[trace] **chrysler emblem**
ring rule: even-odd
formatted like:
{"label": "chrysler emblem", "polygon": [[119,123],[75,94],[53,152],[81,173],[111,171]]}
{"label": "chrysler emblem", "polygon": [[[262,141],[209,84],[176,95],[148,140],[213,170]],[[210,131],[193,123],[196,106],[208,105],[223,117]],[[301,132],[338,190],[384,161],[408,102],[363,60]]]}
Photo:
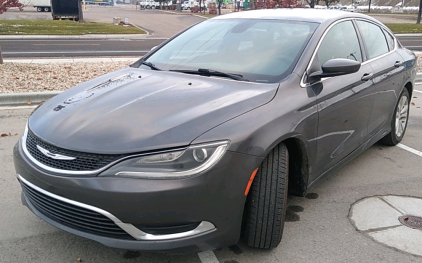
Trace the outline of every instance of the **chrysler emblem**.
{"label": "chrysler emblem", "polygon": [[53,159],[60,160],[73,160],[77,158],[75,157],[71,157],[58,154],[53,153],[45,149],[38,145],[36,145],[39,151],[46,156]]}

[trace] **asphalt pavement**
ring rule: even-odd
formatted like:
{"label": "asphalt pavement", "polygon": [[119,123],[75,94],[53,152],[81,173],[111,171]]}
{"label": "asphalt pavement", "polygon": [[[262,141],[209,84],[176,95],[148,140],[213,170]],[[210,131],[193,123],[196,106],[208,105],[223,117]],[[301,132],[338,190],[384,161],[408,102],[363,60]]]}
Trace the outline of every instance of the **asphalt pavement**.
{"label": "asphalt pavement", "polygon": [[116,57],[127,56],[142,56],[148,52],[154,47],[166,40],[162,38],[144,39],[138,39],[122,38],[120,39],[35,39],[22,39],[0,40],[4,58],[21,58],[36,57],[40,58],[45,57],[97,57],[112,56]]}
{"label": "asphalt pavement", "polygon": [[[364,233],[356,230],[349,218],[349,211],[354,203],[364,198],[383,195],[389,195],[421,197],[422,181],[422,156],[399,147],[388,147],[378,144],[372,147],[331,176],[325,179],[305,197],[289,196],[284,236],[279,247],[270,251],[251,249],[241,242],[237,245],[199,255],[195,254],[176,256],[145,252],[135,252],[112,249],[95,242],[72,235],[57,229],[40,220],[20,203],[20,186],[16,179],[12,159],[12,148],[22,134],[27,119],[34,107],[0,107],[0,133],[5,133],[12,136],[0,137],[0,201],[0,240],[0,262],[75,262],[78,258],[84,262],[202,262],[206,263],[215,262],[227,263],[288,262],[420,262],[422,258],[392,248],[373,240]],[[422,141],[420,137],[422,126],[422,85],[418,85],[413,95],[408,128],[401,144],[417,151],[422,152]]]}

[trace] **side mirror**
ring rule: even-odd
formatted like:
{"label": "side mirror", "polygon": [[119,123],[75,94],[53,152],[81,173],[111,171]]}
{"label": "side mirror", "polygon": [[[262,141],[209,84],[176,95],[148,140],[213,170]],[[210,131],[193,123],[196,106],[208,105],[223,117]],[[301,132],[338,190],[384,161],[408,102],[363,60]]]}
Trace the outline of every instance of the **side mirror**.
{"label": "side mirror", "polygon": [[325,62],[322,66],[322,71],[317,71],[310,74],[309,77],[312,81],[311,82],[315,81],[316,79],[320,79],[326,77],[331,77],[349,74],[359,71],[360,67],[361,67],[361,63],[353,60],[347,59],[342,59],[338,58],[336,59],[331,59]]}

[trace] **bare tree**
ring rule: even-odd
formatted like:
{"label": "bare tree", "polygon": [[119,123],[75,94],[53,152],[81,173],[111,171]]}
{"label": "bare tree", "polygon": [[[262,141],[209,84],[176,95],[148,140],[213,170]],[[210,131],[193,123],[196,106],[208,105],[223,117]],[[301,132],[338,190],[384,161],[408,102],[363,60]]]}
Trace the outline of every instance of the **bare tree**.
{"label": "bare tree", "polygon": [[325,3],[327,8],[332,4],[339,2],[339,0],[323,0]]}
{"label": "bare tree", "polygon": [[221,7],[223,3],[223,0],[217,0],[218,6],[218,15],[221,15]]}
{"label": "bare tree", "polygon": [[319,0],[306,0],[306,1],[310,7],[310,8],[314,8],[316,4],[317,5],[319,2]]}
{"label": "bare tree", "polygon": [[422,0],[420,0],[419,7],[418,15],[417,20],[417,24],[420,24],[421,22],[422,5]]}

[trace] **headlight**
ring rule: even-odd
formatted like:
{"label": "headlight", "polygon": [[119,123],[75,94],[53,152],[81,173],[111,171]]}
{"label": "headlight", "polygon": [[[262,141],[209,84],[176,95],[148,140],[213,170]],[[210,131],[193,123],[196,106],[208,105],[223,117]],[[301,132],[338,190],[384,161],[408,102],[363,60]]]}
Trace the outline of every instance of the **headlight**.
{"label": "headlight", "polygon": [[107,176],[128,177],[154,179],[176,179],[189,177],[207,171],[219,161],[224,154],[228,146],[229,142],[227,141],[220,142],[196,145],[191,146],[184,150],[180,150],[152,155],[137,157],[122,161],[102,173],[98,176]]}

